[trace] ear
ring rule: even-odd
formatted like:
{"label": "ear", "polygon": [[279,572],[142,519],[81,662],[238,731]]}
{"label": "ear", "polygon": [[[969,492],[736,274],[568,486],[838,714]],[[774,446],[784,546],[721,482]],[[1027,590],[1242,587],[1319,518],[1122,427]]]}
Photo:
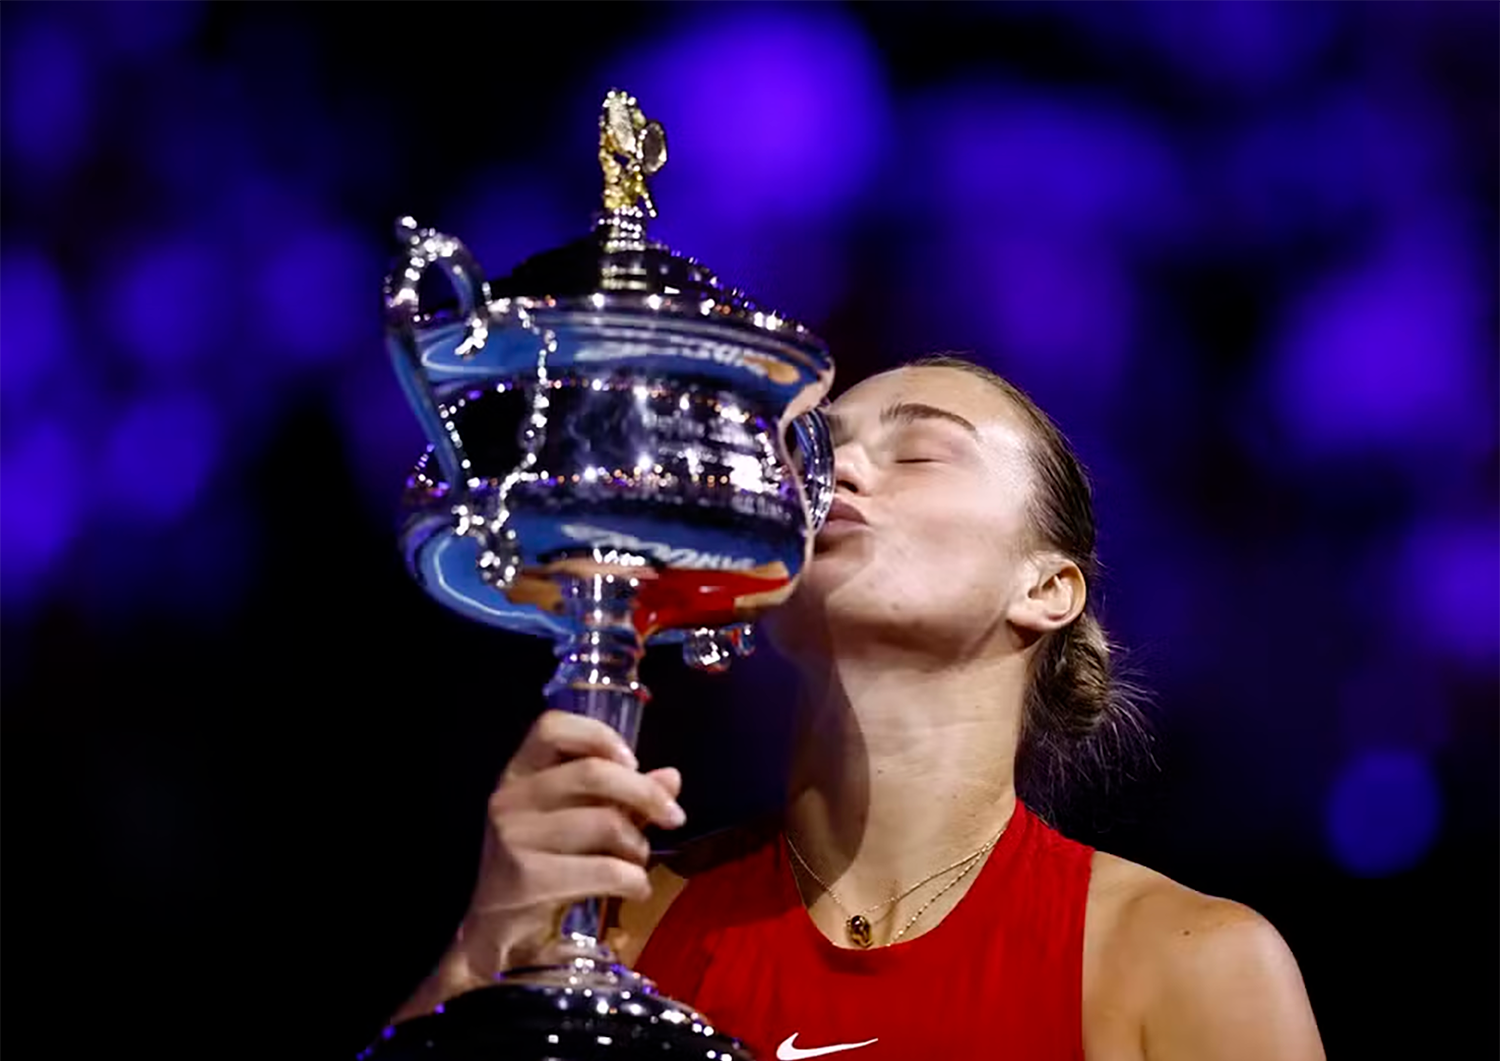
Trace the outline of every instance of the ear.
{"label": "ear", "polygon": [[1083,610],[1086,602],[1087,589],[1084,577],[1076,563],[1062,556],[1051,554],[1034,557],[1022,565],[1020,590],[1007,610],[1007,619],[1012,625],[1038,636],[1057,630],[1073,622]]}

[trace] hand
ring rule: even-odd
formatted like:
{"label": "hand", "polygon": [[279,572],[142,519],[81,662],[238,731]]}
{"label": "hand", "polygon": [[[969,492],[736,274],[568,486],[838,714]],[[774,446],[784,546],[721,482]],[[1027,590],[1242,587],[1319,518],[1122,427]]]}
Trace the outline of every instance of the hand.
{"label": "hand", "polygon": [[548,940],[564,907],[579,899],[606,896],[645,902],[652,895],[645,867],[651,850],[641,828],[647,821],[669,829],[682,825],[686,817],[676,802],[682,781],[677,769],[664,768],[642,774],[635,756],[618,734],[598,720],[551,709],[540,716],[507,766],[488,804],[489,822],[476,888],[455,945],[469,977],[487,979],[505,968],[525,963],[527,954]]}

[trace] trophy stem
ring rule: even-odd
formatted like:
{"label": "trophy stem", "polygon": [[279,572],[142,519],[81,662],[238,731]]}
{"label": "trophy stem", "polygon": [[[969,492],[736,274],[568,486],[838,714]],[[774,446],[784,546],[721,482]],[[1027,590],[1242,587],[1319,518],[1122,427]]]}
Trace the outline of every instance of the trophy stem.
{"label": "trophy stem", "polygon": [[[643,708],[650,695],[638,679],[637,667],[645,647],[634,622],[633,608],[640,580],[627,574],[597,571],[554,576],[562,592],[563,611],[577,632],[557,644],[559,666],[544,690],[549,707],[599,719],[620,734],[633,750],[636,746]],[[603,942],[604,898],[592,898],[576,902],[565,911],[560,927],[562,958],[568,961],[583,959],[608,965],[615,959]]]}

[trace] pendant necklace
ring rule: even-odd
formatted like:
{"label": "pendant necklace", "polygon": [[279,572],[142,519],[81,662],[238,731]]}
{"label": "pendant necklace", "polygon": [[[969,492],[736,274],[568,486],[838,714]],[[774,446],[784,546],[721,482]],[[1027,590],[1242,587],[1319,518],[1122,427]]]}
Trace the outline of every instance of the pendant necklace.
{"label": "pendant necklace", "polygon": [[[922,886],[951,871],[962,868],[962,872],[924,904],[891,939],[892,944],[900,939],[933,902],[966,877],[975,864],[996,844],[1006,829],[1003,825],[1001,830],[979,850],[923,879],[883,901],[872,905],[858,912],[851,912],[834,891],[811,867],[792,842],[789,834],[784,834],[788,849],[802,867],[824,891],[846,917],[845,928],[851,942],[862,949],[872,946],[872,928],[895,910],[894,904]],[[889,910],[872,921],[865,915],[884,906],[891,906]]]}

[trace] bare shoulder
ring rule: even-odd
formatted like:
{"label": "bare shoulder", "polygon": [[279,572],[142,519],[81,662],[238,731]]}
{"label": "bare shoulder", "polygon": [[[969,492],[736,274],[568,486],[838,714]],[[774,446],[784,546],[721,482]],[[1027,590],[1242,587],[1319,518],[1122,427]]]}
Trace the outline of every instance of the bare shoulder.
{"label": "bare shoulder", "polygon": [[1111,1003],[1101,1008],[1132,1025],[1148,1061],[1189,1058],[1237,1061],[1266,1058],[1313,1061],[1324,1056],[1298,965],[1281,935],[1265,917],[1244,904],[1198,892],[1148,868],[1113,855],[1096,852],[1090,888],[1086,958],[1094,970],[1096,996]]}
{"label": "bare shoulder", "polygon": [[1092,913],[1096,910],[1102,915],[1101,923],[1112,929],[1110,943],[1162,954],[1170,947],[1181,949],[1183,940],[1201,939],[1224,927],[1235,926],[1255,932],[1275,932],[1266,920],[1247,905],[1195,891],[1150,868],[1101,851],[1094,852],[1089,898]]}
{"label": "bare shoulder", "polygon": [[679,848],[654,853],[648,876],[652,891],[651,898],[643,902],[622,901],[616,909],[608,941],[618,956],[628,965],[634,964],[657,926],[692,878],[742,857],[768,838],[778,826],[772,819],[760,819],[747,824],[711,832],[689,840]]}
{"label": "bare shoulder", "polygon": [[634,966],[653,932],[677,897],[687,885],[687,879],[674,871],[665,863],[657,863],[651,867],[648,875],[651,887],[651,897],[644,901],[621,900],[614,909],[610,927],[607,934],[607,941],[619,959],[628,966]]}

